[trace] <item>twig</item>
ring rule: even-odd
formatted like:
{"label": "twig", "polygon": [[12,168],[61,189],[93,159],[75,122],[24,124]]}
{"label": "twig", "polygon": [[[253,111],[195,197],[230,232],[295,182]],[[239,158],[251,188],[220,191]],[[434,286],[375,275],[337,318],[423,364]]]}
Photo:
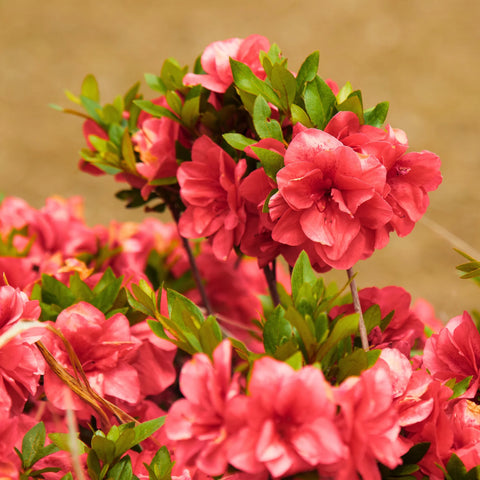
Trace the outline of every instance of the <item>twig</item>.
{"label": "twig", "polygon": [[359,314],[359,330],[362,346],[365,351],[369,350],[368,336],[360,302],[353,271],[351,267],[347,270],[347,274],[350,281],[350,288],[352,295],[354,308],[355,312]]}
{"label": "twig", "polygon": [[274,259],[271,263],[266,265],[263,269],[264,275],[266,279],[271,297],[273,302],[274,307],[280,304],[280,300],[278,291],[277,287],[276,274],[276,260]]}

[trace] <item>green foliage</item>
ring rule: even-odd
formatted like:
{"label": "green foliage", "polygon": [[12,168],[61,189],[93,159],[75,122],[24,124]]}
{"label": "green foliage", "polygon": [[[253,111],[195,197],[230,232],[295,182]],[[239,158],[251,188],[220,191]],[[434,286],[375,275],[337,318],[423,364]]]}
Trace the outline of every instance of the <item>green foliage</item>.
{"label": "green foliage", "polygon": [[440,467],[443,472],[445,476],[445,480],[476,480],[480,479],[480,466],[473,467],[472,469],[468,471],[460,458],[453,452],[447,464],[446,469]]}
{"label": "green foliage", "polygon": [[116,278],[112,271],[109,267],[94,287],[90,288],[86,283],[81,280],[77,271],[70,278],[69,287],[54,277],[46,274],[42,274],[42,280],[40,284],[35,284],[32,293],[31,298],[39,301],[42,311],[40,320],[50,320],[55,321],[59,313],[66,308],[82,301],[88,302],[104,313],[107,318],[115,313],[120,312],[126,313],[127,308],[126,299],[122,293],[122,285],[123,277]]}
{"label": "green foliage", "polygon": [[164,446],[157,451],[150,464],[143,463],[149,474],[149,480],[171,480],[171,471],[174,463],[171,459],[170,455],[167,448]]}
{"label": "green foliage", "polygon": [[313,125],[319,129],[323,129],[331,118],[336,113],[335,106],[336,99],[330,87],[317,75],[312,81],[307,83],[304,95],[305,108],[310,118]]}
{"label": "green foliage", "polygon": [[370,125],[376,127],[382,127],[386,119],[387,114],[389,109],[389,102],[382,102],[371,108],[370,109],[364,110],[363,114],[365,122],[365,124]]}
{"label": "green foliage", "polygon": [[22,441],[22,450],[15,449],[15,450],[21,461],[21,465],[22,471],[20,475],[20,480],[27,480],[30,478],[43,478],[42,473],[52,472],[56,472],[61,469],[54,467],[37,470],[33,468],[38,461],[60,450],[56,445],[50,444],[45,446],[46,436],[46,432],[44,423],[40,422],[29,430],[25,435]]}

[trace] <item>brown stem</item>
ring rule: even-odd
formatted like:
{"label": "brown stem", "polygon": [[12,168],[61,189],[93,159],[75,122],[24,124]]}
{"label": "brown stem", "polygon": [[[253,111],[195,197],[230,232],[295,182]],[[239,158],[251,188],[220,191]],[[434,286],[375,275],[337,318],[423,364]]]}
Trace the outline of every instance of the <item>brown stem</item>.
{"label": "brown stem", "polygon": [[354,308],[355,312],[359,314],[359,330],[362,346],[365,351],[369,350],[368,336],[365,323],[363,316],[360,301],[352,268],[347,269],[347,274],[350,281],[350,288],[352,295]]}
{"label": "brown stem", "polygon": [[273,302],[274,307],[280,304],[280,300],[279,295],[277,288],[276,273],[276,260],[274,259],[271,263],[266,265],[263,269],[264,275],[266,279],[271,297]]}
{"label": "brown stem", "polygon": [[210,303],[203,283],[189,242],[187,238],[183,237],[178,230],[179,221],[180,215],[178,209],[173,201],[167,201],[167,204],[177,225],[177,230],[182,242],[183,247],[187,254],[189,262],[195,282],[200,294],[204,306],[208,315],[213,315],[213,310]]}

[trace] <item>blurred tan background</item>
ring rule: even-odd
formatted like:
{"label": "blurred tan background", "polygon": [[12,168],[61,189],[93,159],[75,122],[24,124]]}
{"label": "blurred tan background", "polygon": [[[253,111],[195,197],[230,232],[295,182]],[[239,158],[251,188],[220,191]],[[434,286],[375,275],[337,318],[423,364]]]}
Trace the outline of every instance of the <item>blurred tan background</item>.
{"label": "blurred tan background", "polygon": [[[197,55],[212,41],[258,33],[279,44],[294,70],[313,50],[320,50],[320,75],[331,78],[342,84],[348,80],[363,92],[365,106],[370,107],[383,100],[390,101],[389,123],[406,131],[413,150],[431,149],[442,157],[444,182],[432,196],[427,217],[480,251],[480,209],[479,92],[480,2],[473,0],[440,1],[436,0],[340,0],[336,2],[321,0],[222,0],[185,1],[111,0],[0,0],[0,192],[23,197],[35,207],[40,208],[48,195],[84,195],[87,223],[106,223],[113,218],[120,220],[141,220],[141,210],[127,211],[112,195],[121,187],[110,178],[95,178],[77,171],[78,150],[84,145],[80,119],[62,114],[47,107],[48,103],[70,106],[62,91],[67,88],[77,93],[85,73],[96,74],[104,102],[125,91],[146,72],[158,73],[165,58],[171,56],[191,66]],[[419,222],[412,234],[402,240],[393,236],[388,246],[357,266],[359,286],[397,284],[409,290],[414,298],[422,296],[434,304],[440,317],[445,320],[469,308],[480,308],[480,290],[469,282],[459,280],[454,267],[462,261],[442,234],[433,231],[426,222]]]}

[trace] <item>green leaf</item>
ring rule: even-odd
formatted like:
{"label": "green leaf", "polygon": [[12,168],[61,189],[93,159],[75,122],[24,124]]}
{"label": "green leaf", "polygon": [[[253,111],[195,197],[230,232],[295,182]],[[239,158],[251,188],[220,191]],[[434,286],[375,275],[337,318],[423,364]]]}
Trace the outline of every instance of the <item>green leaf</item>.
{"label": "green leaf", "polygon": [[151,462],[150,465],[144,464],[149,474],[149,480],[171,480],[171,472],[173,465],[170,455],[166,446],[162,446],[156,453]]}
{"label": "green leaf", "polygon": [[199,94],[197,96],[190,98],[186,99],[181,110],[181,116],[184,123],[187,127],[191,128],[195,126],[199,117],[200,113],[200,102],[201,98]]}
{"label": "green leaf", "polygon": [[81,95],[94,101],[95,102],[99,102],[99,91],[98,84],[95,78],[92,74],[88,74],[84,79],[81,88]]}
{"label": "green leaf", "polygon": [[282,106],[285,111],[289,111],[290,107],[295,99],[297,85],[295,77],[281,64],[278,63],[273,65],[270,77],[269,77],[273,88],[279,95]]}
{"label": "green leaf", "polygon": [[165,424],[166,415],[161,417],[157,418],[139,424],[134,427],[135,437],[135,442],[132,446],[140,443],[149,437]]}
{"label": "green leaf", "polygon": [[130,109],[133,101],[137,97],[140,86],[140,82],[137,82],[127,91],[123,98],[124,102],[124,107],[127,111],[128,110]]}
{"label": "green leaf", "polygon": [[67,286],[52,276],[46,274],[42,274],[42,301],[45,303],[55,304],[64,309],[75,303],[76,297]]}
{"label": "green leaf", "polygon": [[403,464],[417,464],[426,454],[430,446],[430,442],[422,442],[424,443],[419,443],[412,446],[409,451],[402,456],[402,460]]}
{"label": "green leaf", "polygon": [[362,348],[356,349],[350,354],[339,360],[338,367],[338,373],[335,380],[340,383],[348,377],[353,376],[358,376],[365,370],[369,368],[374,364],[381,354],[381,350],[378,349],[365,352]]}
{"label": "green leaf", "polygon": [[174,113],[175,113],[180,116],[181,115],[182,107],[182,101],[179,96],[175,91],[168,91],[166,94],[166,99],[168,104]]}
{"label": "green leaf", "polygon": [[166,117],[178,122],[179,118],[173,113],[165,107],[155,104],[150,101],[142,100],[134,100],[133,103],[139,107],[144,111],[150,114],[155,117],[159,118],[162,117]]}
{"label": "green leaf", "polygon": [[263,333],[265,350],[267,354],[274,355],[279,347],[293,338],[294,333],[291,325],[285,317],[285,311],[281,306],[277,306],[273,312],[269,316],[265,324]]}
{"label": "green leaf", "polygon": [[297,74],[296,80],[297,88],[297,92],[302,92],[305,83],[313,81],[317,75],[318,68],[319,64],[319,51],[315,51],[307,57],[301,66]]}
{"label": "green leaf", "polygon": [[250,68],[246,65],[231,58],[229,58],[235,85],[240,89],[256,96],[261,95],[268,101],[278,107],[280,106],[280,100],[278,96],[272,88],[253,74]]}
{"label": "green leaf", "polygon": [[122,150],[123,164],[124,170],[128,173],[135,175],[137,174],[136,163],[136,159],[134,151],[133,146],[129,132],[127,128],[125,128],[122,138],[122,144],[121,146]]}
{"label": "green leaf", "polygon": [[167,92],[167,89],[162,79],[158,76],[154,74],[148,73],[147,72],[144,76],[145,80],[147,84],[151,89],[156,91],[163,95]]}
{"label": "green leaf", "polygon": [[202,346],[202,349],[207,355],[212,356],[213,352],[222,340],[222,333],[220,327],[218,323],[214,317],[210,315],[204,322],[200,328],[199,333],[199,339]]}
{"label": "green leaf", "polygon": [[335,110],[335,96],[330,88],[320,77],[316,76],[315,79],[307,84],[304,95],[304,99],[306,110],[312,122],[317,128],[322,129],[326,126],[328,122],[333,115]]}
{"label": "green leaf", "polygon": [[268,176],[274,180],[276,180],[276,175],[279,170],[284,167],[284,157],[280,154],[272,150],[266,149],[259,147],[251,147],[253,152],[257,155],[264,168],[265,172]]}
{"label": "green leaf", "polygon": [[299,256],[296,262],[291,275],[292,296],[295,302],[301,287],[304,283],[313,284],[318,278],[316,274],[311,266],[308,256],[305,251],[302,251]]}
{"label": "green leaf", "polygon": [[450,458],[447,464],[446,469],[453,479],[457,480],[463,479],[467,475],[467,471],[465,466],[460,458],[454,453],[453,453]]}
{"label": "green leaf", "polygon": [[374,304],[368,309],[363,314],[363,316],[367,332],[370,333],[373,328],[380,325],[382,320],[380,308],[378,305]]}
{"label": "green leaf", "polygon": [[[71,442],[72,436],[68,433],[49,433],[48,436],[52,443],[56,446],[61,450],[69,452],[72,452],[72,447]],[[75,438],[76,446],[76,451],[81,454],[85,453],[89,450],[87,446],[79,438]]]}
{"label": "green leaf", "polygon": [[22,441],[22,466],[24,470],[30,469],[40,458],[44,458],[41,455],[46,439],[46,432],[44,423],[40,422],[29,430],[25,435]]}
{"label": "green leaf", "polygon": [[307,114],[302,108],[295,104],[291,104],[291,119],[293,124],[300,123],[306,127],[312,129],[313,125],[310,119]]}
{"label": "green leaf", "polygon": [[95,101],[88,97],[81,95],[80,98],[82,104],[85,109],[90,117],[94,120],[101,125],[103,124],[102,120],[100,116],[100,112],[102,111],[102,107]]}
{"label": "green leaf", "polygon": [[453,392],[451,399],[453,399],[457,398],[465,393],[469,387],[471,381],[473,377],[474,376],[469,376],[455,384],[452,388]]}
{"label": "green leaf", "polygon": [[108,471],[107,480],[131,480],[134,478],[133,473],[130,456],[126,456],[117,463]]}
{"label": "green leaf", "polygon": [[121,123],[123,117],[122,116],[122,111],[117,110],[113,105],[108,104],[106,105],[105,105],[100,113],[103,122],[108,125],[117,123],[115,124]]}
{"label": "green leaf", "polygon": [[257,141],[246,137],[244,135],[237,133],[227,133],[222,135],[224,139],[229,145],[238,150],[245,151],[243,150],[248,146],[258,142]]}
{"label": "green leaf", "polygon": [[321,346],[318,353],[318,359],[320,360],[336,345],[342,340],[346,338],[358,334],[358,327],[359,317],[358,313],[354,313],[343,317],[338,320],[334,326],[333,329],[325,342]]}
{"label": "green leaf", "polygon": [[115,442],[100,435],[96,432],[92,438],[91,445],[92,448],[95,452],[99,460],[105,464],[112,464],[115,458]]}
{"label": "green leaf", "polygon": [[350,111],[356,114],[359,119],[360,124],[364,124],[363,109],[363,103],[362,96],[360,90],[356,90],[349,94],[349,95],[342,103],[337,103],[336,107],[338,111]]}
{"label": "green leaf", "polygon": [[382,127],[386,119],[388,113],[389,107],[389,102],[384,102],[378,103],[375,107],[365,110],[363,113],[365,124],[370,125],[376,127]]}
{"label": "green leaf", "polygon": [[161,78],[167,90],[179,90],[184,88],[183,82],[183,78],[188,71],[188,67],[184,67],[182,68],[174,58],[168,58],[164,63],[162,67],[161,74]]}
{"label": "green leaf", "polygon": [[271,109],[263,96],[259,95],[255,100],[253,112],[253,120],[255,129],[260,138],[273,138],[282,142],[284,140],[281,126],[278,121],[270,119],[271,113]]}

